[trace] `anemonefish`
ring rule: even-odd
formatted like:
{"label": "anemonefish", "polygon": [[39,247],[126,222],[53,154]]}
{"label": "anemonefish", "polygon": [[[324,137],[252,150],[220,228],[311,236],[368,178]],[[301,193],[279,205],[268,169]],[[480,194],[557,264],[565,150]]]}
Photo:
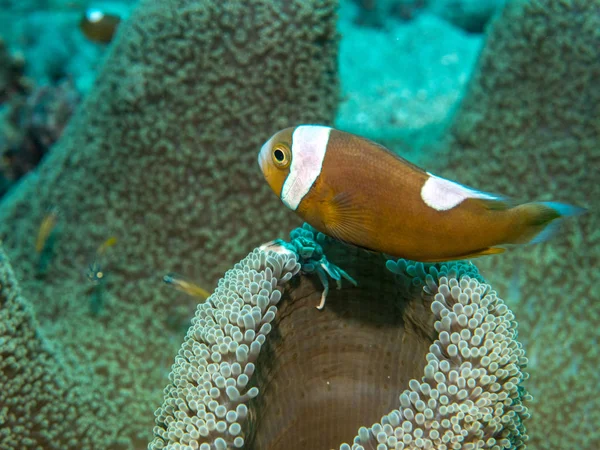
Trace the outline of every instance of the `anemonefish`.
{"label": "anemonefish", "polygon": [[95,42],[107,44],[111,41],[121,20],[120,16],[103,11],[97,8],[91,8],[86,10],[80,21],[79,26],[84,35],[90,40]]}
{"label": "anemonefish", "polygon": [[542,242],[551,236],[561,218],[582,213],[584,209],[562,203],[546,202],[514,204],[502,196],[480,191],[434,175],[416,166],[380,145],[362,137],[323,126],[313,125],[302,125],[278,131],[262,146],[258,158],[259,165],[269,185],[286,206],[319,231],[345,242],[374,251],[421,262],[435,262],[472,258],[484,255],[502,253],[506,245]]}

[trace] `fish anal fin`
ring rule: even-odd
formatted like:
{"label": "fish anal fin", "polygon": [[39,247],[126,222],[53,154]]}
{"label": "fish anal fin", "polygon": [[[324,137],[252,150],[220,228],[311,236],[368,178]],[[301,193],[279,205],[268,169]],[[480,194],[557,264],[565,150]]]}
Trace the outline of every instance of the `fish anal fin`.
{"label": "fish anal fin", "polygon": [[503,253],[507,250],[506,249],[501,247],[490,247],[467,255],[463,255],[460,259],[469,259],[478,257],[483,256],[499,254]]}
{"label": "fish anal fin", "polygon": [[463,260],[475,258],[482,256],[499,254],[504,253],[506,249],[499,247],[489,247],[484,249],[478,250],[471,253],[458,255],[453,257],[444,257],[443,259],[431,260],[420,260],[420,262],[428,263],[441,262]]}

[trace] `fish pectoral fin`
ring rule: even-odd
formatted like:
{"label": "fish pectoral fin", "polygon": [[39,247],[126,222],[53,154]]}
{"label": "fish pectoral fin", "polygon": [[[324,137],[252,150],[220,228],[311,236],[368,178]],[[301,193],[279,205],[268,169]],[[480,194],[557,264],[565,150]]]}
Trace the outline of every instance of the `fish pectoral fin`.
{"label": "fish pectoral fin", "polygon": [[329,234],[336,239],[356,245],[363,246],[369,241],[374,232],[374,228],[366,208],[355,197],[345,191],[331,196],[324,200],[322,206],[324,224]]}

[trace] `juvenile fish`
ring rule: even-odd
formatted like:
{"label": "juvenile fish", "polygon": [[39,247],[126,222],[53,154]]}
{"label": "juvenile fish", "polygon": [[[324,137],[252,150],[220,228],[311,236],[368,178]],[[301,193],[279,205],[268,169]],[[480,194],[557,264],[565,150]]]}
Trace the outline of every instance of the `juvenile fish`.
{"label": "juvenile fish", "polygon": [[191,296],[201,298],[205,301],[210,295],[210,293],[193,282],[181,276],[171,273],[163,276],[163,281],[174,288]]}
{"label": "juvenile fish", "polygon": [[91,283],[95,285],[98,285],[104,281],[106,272],[103,270],[103,266],[100,261],[105,259],[103,257],[109,248],[113,247],[117,243],[117,239],[114,235],[108,238],[97,247],[96,252],[92,261],[89,265],[86,272],[86,276]]}
{"label": "juvenile fish", "polygon": [[107,239],[101,244],[99,246],[96,251],[96,254],[99,256],[105,254],[108,249],[112,247],[117,244],[118,239],[114,236],[112,236]]}
{"label": "juvenile fish", "polygon": [[101,9],[95,8],[91,8],[86,10],[79,23],[79,27],[82,32],[90,41],[106,44],[111,42],[121,21],[120,16],[102,11]]}
{"label": "juvenile fish", "polygon": [[42,252],[44,249],[57,224],[58,219],[59,215],[59,209],[55,207],[51,207],[45,215],[42,221],[38,230],[35,247],[38,254]]}
{"label": "juvenile fish", "polygon": [[87,279],[94,285],[98,285],[104,281],[105,274],[100,263],[98,259],[94,259],[89,265],[86,274]]}

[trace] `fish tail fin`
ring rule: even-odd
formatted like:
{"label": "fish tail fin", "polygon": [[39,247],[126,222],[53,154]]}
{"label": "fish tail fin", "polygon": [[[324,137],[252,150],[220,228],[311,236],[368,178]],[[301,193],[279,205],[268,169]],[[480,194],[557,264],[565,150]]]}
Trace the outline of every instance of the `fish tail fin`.
{"label": "fish tail fin", "polygon": [[564,218],[580,215],[588,211],[584,208],[557,202],[534,202],[515,206],[512,210],[516,215],[519,226],[514,227],[513,231],[508,243],[513,244],[534,244],[546,241],[557,233]]}

